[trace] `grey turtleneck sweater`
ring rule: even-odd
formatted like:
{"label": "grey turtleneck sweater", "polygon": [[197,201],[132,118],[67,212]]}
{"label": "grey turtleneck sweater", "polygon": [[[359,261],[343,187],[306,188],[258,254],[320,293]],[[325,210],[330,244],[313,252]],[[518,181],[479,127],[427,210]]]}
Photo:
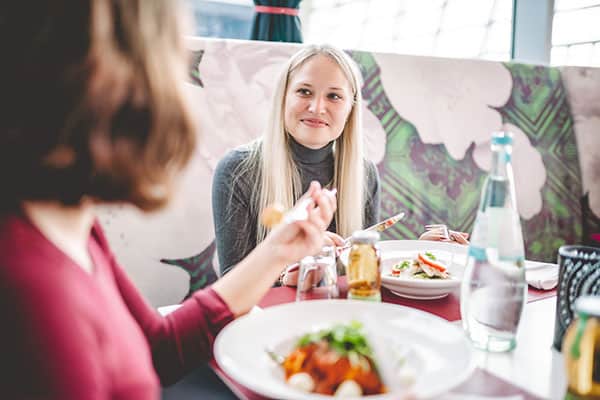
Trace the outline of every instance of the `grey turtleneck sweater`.
{"label": "grey turtleneck sweater", "polygon": [[[222,275],[229,271],[249,253],[256,245],[256,238],[258,218],[256,207],[251,204],[252,193],[259,190],[260,182],[256,171],[245,171],[240,175],[239,167],[250,155],[249,147],[240,147],[229,152],[218,164],[213,178],[212,195],[213,216],[220,270]],[[303,192],[307,190],[311,181],[316,180],[323,186],[329,184],[333,178],[334,169],[333,142],[320,149],[314,150],[299,144],[290,137],[290,143],[292,155],[300,174]],[[372,161],[365,161],[365,171],[368,197],[364,212],[364,228],[374,224],[379,220],[379,205],[380,189],[378,173]],[[337,232],[335,219],[327,229],[332,232]]]}

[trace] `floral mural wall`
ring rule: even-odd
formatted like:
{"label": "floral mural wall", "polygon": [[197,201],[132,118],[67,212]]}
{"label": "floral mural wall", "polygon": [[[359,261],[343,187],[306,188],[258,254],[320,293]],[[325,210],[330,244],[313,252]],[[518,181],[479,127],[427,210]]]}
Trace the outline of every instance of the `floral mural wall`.
{"label": "floral mural wall", "polygon": [[[552,261],[560,244],[593,242],[593,234],[599,232],[600,200],[600,70],[578,68],[560,69],[527,65],[349,51],[363,74],[364,127],[369,158],[376,162],[382,181],[382,218],[404,210],[408,218],[385,234],[384,239],[414,239],[427,223],[446,223],[456,229],[468,231],[472,228],[483,180],[490,167],[490,134],[497,130],[509,130],[516,136],[513,157],[519,210],[522,220],[528,259]],[[300,45],[261,42],[191,39],[188,45],[191,53],[188,92],[199,127],[200,145],[184,174],[174,202],[157,214],[147,215],[126,207],[112,207],[102,210],[101,219],[118,258],[138,285],[155,306],[176,303],[189,293],[217,279],[211,200],[211,180],[216,163],[230,149],[256,138],[265,124],[276,77],[286,59],[298,49]]]}

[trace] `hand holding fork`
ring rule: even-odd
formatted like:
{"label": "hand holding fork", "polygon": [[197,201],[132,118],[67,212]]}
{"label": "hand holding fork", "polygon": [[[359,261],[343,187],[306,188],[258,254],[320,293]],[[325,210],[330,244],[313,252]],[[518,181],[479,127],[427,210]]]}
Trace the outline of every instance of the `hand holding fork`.
{"label": "hand holding fork", "polygon": [[432,224],[430,225],[425,225],[425,231],[419,238],[419,240],[446,241],[452,241],[457,243],[466,245],[470,243],[467,239],[468,239],[469,235],[468,233],[455,231],[448,229],[447,225],[443,224]]}

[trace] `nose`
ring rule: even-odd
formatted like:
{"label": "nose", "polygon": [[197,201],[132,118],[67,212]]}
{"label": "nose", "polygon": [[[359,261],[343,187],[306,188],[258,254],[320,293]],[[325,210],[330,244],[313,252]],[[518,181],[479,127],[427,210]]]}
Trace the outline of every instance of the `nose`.
{"label": "nose", "polygon": [[326,107],[326,103],[324,99],[320,96],[314,96],[311,100],[309,106],[309,112],[317,114],[321,114],[325,113]]}

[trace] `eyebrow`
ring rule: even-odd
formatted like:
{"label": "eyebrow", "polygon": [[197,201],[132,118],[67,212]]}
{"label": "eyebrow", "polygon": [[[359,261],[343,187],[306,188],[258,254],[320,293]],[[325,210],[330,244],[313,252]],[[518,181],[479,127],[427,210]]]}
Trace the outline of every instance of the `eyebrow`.
{"label": "eyebrow", "polygon": [[[299,82],[298,85],[301,86],[313,87],[314,86],[309,83],[305,82]],[[327,89],[333,90],[344,91],[344,89],[339,87],[330,87]]]}

